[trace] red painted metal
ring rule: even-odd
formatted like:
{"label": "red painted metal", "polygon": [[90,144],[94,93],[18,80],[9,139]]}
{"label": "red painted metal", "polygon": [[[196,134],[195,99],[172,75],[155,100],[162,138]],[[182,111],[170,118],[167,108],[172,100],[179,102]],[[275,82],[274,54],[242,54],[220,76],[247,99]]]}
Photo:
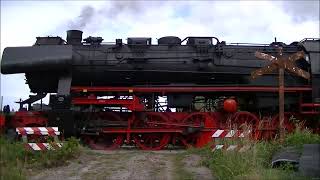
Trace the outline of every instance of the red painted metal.
{"label": "red painted metal", "polygon": [[237,102],[233,99],[226,99],[225,101],[224,99],[223,108],[226,112],[233,113],[237,111]]}
{"label": "red painted metal", "polygon": [[[278,92],[279,87],[182,87],[172,87],[157,86],[153,87],[72,87],[71,91],[74,93],[80,92],[91,94],[85,97],[74,97],[71,104],[78,105],[99,105],[115,107],[124,107],[132,111],[126,114],[113,112],[115,116],[103,115],[108,112],[100,112],[101,116],[95,119],[105,119],[116,123],[120,121],[123,126],[109,126],[98,128],[97,133],[100,135],[85,135],[89,146],[95,149],[114,149],[120,147],[124,142],[128,144],[134,144],[144,150],[159,150],[164,148],[171,142],[176,145],[182,145],[188,147],[203,147],[212,141],[212,132],[216,129],[241,129],[245,123],[252,132],[251,137],[255,139],[270,139],[274,137],[277,132],[276,117],[267,120],[265,119],[261,120],[254,114],[250,112],[235,112],[235,101],[224,101],[226,111],[210,112],[146,112],[145,105],[136,95],[136,93],[159,93],[163,95],[167,93],[185,93],[208,92]],[[96,93],[103,94],[103,92],[121,92],[125,94],[131,94],[134,99],[98,99],[94,94]],[[297,93],[301,94],[312,90],[311,86],[304,86],[300,87],[288,87],[283,90],[288,93]],[[300,103],[302,108],[309,107],[318,107],[318,105],[313,105]],[[288,117],[285,121],[286,127],[290,132],[292,128],[288,122]]]}
{"label": "red painted metal", "polygon": [[170,134],[166,133],[150,133],[146,134],[142,134],[136,135],[133,137],[136,145],[143,150],[160,150],[164,148],[168,145],[170,138]]}
{"label": "red painted metal", "polygon": [[139,98],[135,96],[133,96],[133,99],[100,99],[89,97],[76,97],[72,99],[72,104],[77,105],[108,105],[115,106],[124,107],[132,111],[145,111],[144,104],[140,103]]}
{"label": "red painted metal", "polygon": [[268,116],[264,116],[266,117],[262,117],[262,119],[261,119],[258,127],[257,130],[259,133],[257,137],[257,139],[271,140],[275,138],[277,133],[277,125],[276,127],[273,123],[272,117]]}
{"label": "red painted metal", "polygon": [[258,129],[259,123],[260,121],[258,117],[252,113],[244,111],[239,111],[234,114],[231,119],[231,128],[234,129],[241,129],[248,130],[252,131],[251,136],[252,134],[252,138],[256,139],[259,138],[260,134],[259,136],[260,131]]}
{"label": "red painted metal", "polygon": [[132,134],[137,133],[183,133],[183,129],[175,128],[154,128],[148,127],[150,128],[145,127],[147,128],[130,128],[132,129],[124,128],[101,128],[100,134],[101,133],[109,134],[112,133],[128,133]]}
{"label": "red painted metal", "polygon": [[319,111],[302,111],[301,114],[310,115],[319,115],[320,113]]}
{"label": "red painted metal", "polygon": [[320,107],[320,104],[316,103],[304,103],[300,105],[303,107]]}
{"label": "red painted metal", "polygon": [[186,135],[181,134],[179,138],[180,138],[182,143],[187,147],[202,147],[206,145],[211,139],[211,135],[212,129],[209,130],[211,131],[202,131],[204,127],[205,128],[212,128],[216,126],[216,124],[215,126],[216,121],[213,116],[210,116],[213,114],[208,113],[194,112],[196,113],[191,113],[182,120],[182,123],[187,124],[191,126],[196,126],[201,127],[203,128],[193,128],[191,130],[189,126],[188,131],[187,131]]}
{"label": "red painted metal", "polygon": [[[295,127],[294,120],[297,116],[295,113],[287,112],[285,112],[284,115],[284,128],[286,133],[290,133],[294,131]],[[279,122],[279,114],[278,114],[274,116],[272,120],[272,126],[276,129],[277,129]]]}
{"label": "red painted metal", "polygon": [[122,134],[101,134],[103,135],[89,136],[85,136],[84,139],[85,143],[88,144],[90,148],[97,150],[113,150],[119,148],[120,148],[124,141],[124,135]]}
{"label": "red painted metal", "polygon": [[26,111],[19,111],[15,113],[12,118],[9,126],[14,128],[19,127],[33,127],[42,126],[46,126],[46,125],[48,121],[46,117],[45,118],[41,112],[32,111],[34,112]]}
{"label": "red painted metal", "polygon": [[232,122],[239,127],[244,125],[246,124],[248,126],[253,126],[251,127],[255,128],[257,127],[259,122],[259,118],[255,115],[252,113],[244,111],[239,111],[234,114],[232,118]]}
{"label": "red painted metal", "polygon": [[[222,87],[211,87],[213,86],[205,87],[171,87],[173,86],[167,87],[160,86],[158,87],[87,87],[75,86],[71,88],[72,93],[73,92],[122,92],[135,93],[133,92],[142,93],[163,93],[163,94],[167,93],[178,92],[182,93],[191,92],[278,92],[278,87],[269,87],[271,86],[263,87],[258,86],[256,87],[244,87],[234,86],[230,87],[226,86]],[[302,86],[298,87],[287,87],[283,90],[286,92],[297,92],[312,91],[312,87],[310,86]]]}
{"label": "red painted metal", "polygon": [[[167,122],[170,122],[169,118],[162,113],[152,112],[147,112],[145,115],[145,119],[138,119],[134,121],[134,128],[145,128],[146,130],[155,129],[149,133],[137,133],[133,135],[133,138],[136,145],[140,148],[144,150],[158,150],[162,149],[168,145],[170,138],[171,137],[169,133],[157,133],[157,129],[162,130],[166,130],[170,127]],[[147,121],[158,122],[160,123],[158,124],[150,124],[144,122],[149,122]],[[163,122],[166,124],[161,124]]]}
{"label": "red painted metal", "polygon": [[300,112],[301,114],[310,115],[320,115],[320,104],[318,103],[300,103]]}
{"label": "red painted metal", "polygon": [[[121,139],[121,145],[125,137],[127,136],[126,143],[134,142],[140,149],[149,150],[157,150],[165,148],[171,139],[172,143],[176,145],[182,145],[188,147],[203,147],[212,141],[212,132],[217,129],[232,129],[236,128],[241,129],[243,124],[247,124],[252,131],[252,138],[261,138],[268,135],[264,134],[258,134],[262,131],[259,127],[259,119],[253,114],[249,112],[238,112],[231,115],[230,119],[232,123],[228,126],[219,127],[220,122],[225,122],[221,124],[226,124],[227,120],[217,112],[196,112],[192,113],[186,112],[142,112],[138,113],[131,113],[132,116],[127,117],[127,120],[121,117],[121,113],[114,113],[121,121],[133,122],[130,127],[107,127],[101,128],[98,132],[99,136],[89,136],[89,140],[86,141],[93,149],[113,149],[120,146],[117,139]],[[102,140],[109,135],[115,138]],[[102,146],[104,141],[105,141],[107,145]],[[112,116],[106,119],[114,119]],[[103,112],[106,113],[113,113],[111,112]],[[273,129],[274,132],[277,129]]]}
{"label": "red painted metal", "polygon": [[5,120],[5,116],[1,114],[0,115],[0,133],[1,135],[4,131],[5,127],[5,122],[6,124]]}
{"label": "red painted metal", "polygon": [[202,127],[198,124],[192,124],[188,123],[190,124],[182,123],[178,123],[164,122],[165,123],[159,122],[149,121],[145,123],[148,123],[146,124],[155,125],[165,125],[169,126],[182,127],[198,128]]}

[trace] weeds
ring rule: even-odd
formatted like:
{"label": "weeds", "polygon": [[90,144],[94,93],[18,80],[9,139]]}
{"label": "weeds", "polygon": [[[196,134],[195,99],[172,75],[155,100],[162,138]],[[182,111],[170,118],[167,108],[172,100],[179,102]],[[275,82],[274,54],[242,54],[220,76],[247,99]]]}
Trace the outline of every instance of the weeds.
{"label": "weeds", "polygon": [[0,138],[0,179],[10,180],[11,179],[25,179],[25,172],[28,167],[35,167],[40,168],[47,167],[51,167],[65,164],[70,159],[75,157],[79,155],[80,151],[79,141],[75,138],[71,138],[64,142],[63,147],[57,150],[51,151],[32,152],[26,150],[21,142],[11,142],[1,137]]}
{"label": "weeds", "polygon": [[304,148],[303,147],[303,144],[320,144],[320,135],[316,134],[314,134],[309,130],[305,129],[299,130],[301,129],[296,129],[296,130],[294,133],[290,134],[288,134],[284,142],[286,146],[294,146],[300,149]]}
{"label": "weeds", "polygon": [[[303,144],[314,143],[320,143],[320,135],[314,134],[307,130],[301,130],[297,129],[294,133],[287,135],[283,144],[276,140],[272,141],[264,141],[256,142],[250,141],[247,139],[243,141],[248,145],[249,143],[253,147],[249,150],[244,152],[240,152],[220,150],[212,151],[210,146],[200,149],[192,149],[187,152],[192,153],[196,153],[202,156],[204,160],[202,163],[213,171],[213,174],[219,179],[294,179],[308,179],[297,172],[295,172],[291,164],[290,165],[286,165],[279,169],[271,169],[271,163],[272,155],[278,150],[286,146],[293,146],[299,148],[301,148]],[[227,141],[223,143],[228,144]]]}

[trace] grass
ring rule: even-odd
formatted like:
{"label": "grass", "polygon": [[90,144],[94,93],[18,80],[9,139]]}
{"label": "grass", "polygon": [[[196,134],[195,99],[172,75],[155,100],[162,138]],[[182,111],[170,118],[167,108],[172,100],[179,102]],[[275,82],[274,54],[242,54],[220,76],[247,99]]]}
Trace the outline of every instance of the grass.
{"label": "grass", "polygon": [[303,144],[320,144],[320,135],[316,134],[314,134],[310,131],[303,129],[304,130],[298,129],[294,132],[296,133],[288,134],[284,142],[286,146],[294,146],[300,149],[303,148]]}
{"label": "grass", "polygon": [[184,167],[183,159],[186,157],[187,153],[178,153],[173,159],[174,175],[173,179],[174,178],[176,180],[193,180],[193,174],[189,171],[187,171]]}
{"label": "grass", "polygon": [[25,149],[21,142],[11,142],[7,140],[0,136],[0,179],[3,180],[21,180],[25,179],[26,170],[30,167],[38,169],[52,167],[62,165],[68,162],[66,161],[79,155],[80,151],[79,141],[74,138],[67,139],[64,143],[63,147],[57,150],[51,151],[32,152]]}
{"label": "grass", "polygon": [[[183,160],[187,155],[193,154],[197,154],[203,157],[201,164],[212,170],[214,176],[218,179],[304,179],[310,179],[294,171],[291,165],[285,165],[281,168],[275,169],[271,168],[271,159],[273,154],[282,147],[291,146],[302,149],[303,144],[314,143],[320,143],[320,135],[311,133],[310,131],[303,129],[304,130],[298,129],[293,133],[287,135],[283,142],[277,140],[271,141],[266,141],[254,142],[245,138],[239,143],[247,144],[251,144],[252,148],[249,150],[241,153],[237,152],[218,151],[212,152],[212,148],[209,146],[199,149],[190,149],[184,153],[179,153],[172,157],[174,170],[174,179],[194,179],[193,174],[185,168]],[[28,168],[37,169],[41,171],[40,169],[58,166],[66,164],[70,160],[78,156],[81,152],[78,139],[72,138],[64,142],[64,146],[60,150],[41,152],[31,152],[25,150],[22,143],[18,142],[12,142],[0,137],[0,180],[16,180],[25,179],[26,172]],[[116,154],[108,157],[105,163],[108,164],[112,156],[125,156],[128,154]],[[106,172],[100,176],[107,176],[108,172]],[[90,153],[100,155],[100,154],[95,152],[90,152]],[[103,155],[101,154],[101,159]]]}
{"label": "grass", "polygon": [[314,134],[307,130],[297,130],[294,133],[287,135],[283,143],[275,140],[267,142],[266,141],[256,142],[250,142],[252,147],[250,150],[241,153],[232,151],[219,150],[212,152],[210,146],[200,149],[192,149],[188,151],[191,153],[196,153],[202,156],[204,160],[203,160],[202,164],[210,168],[215,176],[219,179],[309,179],[294,171],[291,165],[286,165],[279,169],[275,169],[271,168],[271,160],[272,156],[275,152],[283,147],[288,146],[294,146],[298,148],[301,148],[303,144],[312,143],[320,143],[320,135]]}

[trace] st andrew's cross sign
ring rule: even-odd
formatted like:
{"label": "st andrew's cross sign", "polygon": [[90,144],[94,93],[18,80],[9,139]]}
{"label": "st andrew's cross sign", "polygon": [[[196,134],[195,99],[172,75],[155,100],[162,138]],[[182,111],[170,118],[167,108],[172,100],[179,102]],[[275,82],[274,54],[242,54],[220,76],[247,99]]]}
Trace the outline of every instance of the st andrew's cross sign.
{"label": "st andrew's cross sign", "polygon": [[281,47],[277,47],[278,52],[277,56],[274,56],[257,51],[255,52],[255,56],[260,59],[268,61],[272,62],[271,63],[271,64],[256,70],[251,73],[251,78],[254,79],[265,74],[270,73],[278,69],[279,71],[279,120],[280,138],[283,139],[285,130],[284,129],[284,70],[286,70],[291,73],[309,80],[311,75],[307,72],[301,69],[295,65],[295,61],[300,60],[298,59],[304,58],[304,53],[303,51],[299,51],[289,56],[284,56],[283,53],[283,48]]}

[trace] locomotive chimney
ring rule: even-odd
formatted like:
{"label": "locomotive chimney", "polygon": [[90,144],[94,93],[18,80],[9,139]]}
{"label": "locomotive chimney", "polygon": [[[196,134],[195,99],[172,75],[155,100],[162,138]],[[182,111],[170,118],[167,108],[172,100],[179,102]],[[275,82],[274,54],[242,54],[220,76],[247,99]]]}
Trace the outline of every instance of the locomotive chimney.
{"label": "locomotive chimney", "polygon": [[82,40],[82,34],[83,32],[79,30],[68,30],[67,33],[67,43],[71,45],[80,45]]}

